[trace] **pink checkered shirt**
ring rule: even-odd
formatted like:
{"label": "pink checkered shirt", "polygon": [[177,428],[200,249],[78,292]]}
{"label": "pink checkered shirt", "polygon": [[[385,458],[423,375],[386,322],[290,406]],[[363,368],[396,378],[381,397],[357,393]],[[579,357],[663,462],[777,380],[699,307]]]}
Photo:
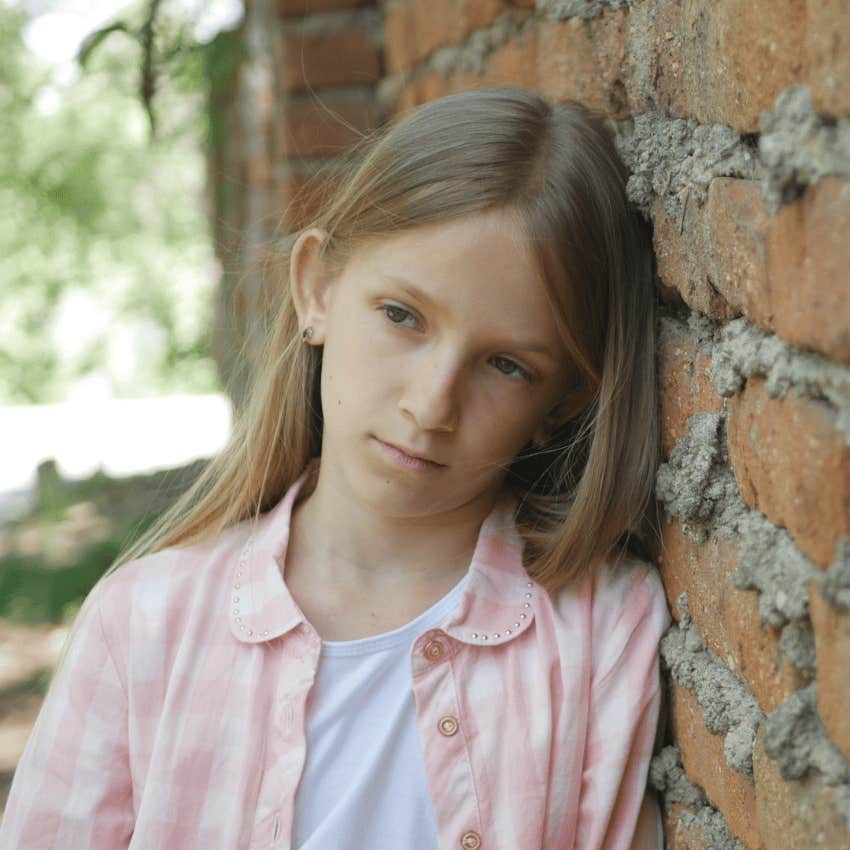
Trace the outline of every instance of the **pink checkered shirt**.
{"label": "pink checkered shirt", "polygon": [[[15,775],[0,833],[2,850],[248,850],[291,847],[293,803],[305,759],[305,706],[319,663],[321,641],[285,586],[282,573],[293,503],[306,471],[251,533],[251,522],[239,523],[211,542],[157,552],[128,563],[98,584],[88,598],[65,664],[57,671]],[[413,695],[440,850],[653,850],[658,847],[656,800],[644,793],[660,708],[659,639],[671,621],[657,570],[641,560],[601,571],[578,590],[563,591],[553,600],[528,576],[522,564],[522,544],[512,520],[514,503],[505,497],[483,522],[459,607],[440,625],[416,637],[410,651]],[[447,716],[461,734],[445,734]]]}

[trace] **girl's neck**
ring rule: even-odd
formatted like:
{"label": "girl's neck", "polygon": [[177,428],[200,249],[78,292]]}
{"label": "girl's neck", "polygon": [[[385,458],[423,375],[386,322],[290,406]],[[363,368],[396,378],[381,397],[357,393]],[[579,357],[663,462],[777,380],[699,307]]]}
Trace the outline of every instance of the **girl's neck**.
{"label": "girl's neck", "polygon": [[476,545],[481,524],[494,505],[495,499],[492,494],[486,494],[456,509],[435,515],[409,519],[383,515],[370,506],[364,506],[346,492],[340,482],[332,482],[320,472],[303,483],[308,492],[293,505],[285,568],[287,580],[298,570],[305,570],[327,586],[362,589],[370,593],[415,593],[422,588],[456,583],[466,573]]}

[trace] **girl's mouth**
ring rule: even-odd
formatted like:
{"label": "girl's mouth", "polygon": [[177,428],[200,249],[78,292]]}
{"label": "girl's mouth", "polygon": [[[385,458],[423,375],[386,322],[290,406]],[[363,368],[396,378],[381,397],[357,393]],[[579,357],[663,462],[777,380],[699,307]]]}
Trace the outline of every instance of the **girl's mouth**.
{"label": "girl's mouth", "polygon": [[440,469],[444,465],[431,461],[411,456],[400,449],[375,437],[374,439],[381,448],[385,455],[396,464],[407,469],[422,471]]}

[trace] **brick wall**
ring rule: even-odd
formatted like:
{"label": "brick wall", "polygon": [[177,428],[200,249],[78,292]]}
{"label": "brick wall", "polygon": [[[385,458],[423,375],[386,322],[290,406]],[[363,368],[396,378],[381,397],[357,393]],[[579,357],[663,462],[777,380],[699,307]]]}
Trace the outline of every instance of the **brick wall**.
{"label": "brick wall", "polygon": [[262,297],[262,277],[250,269],[272,238],[296,228],[310,210],[298,192],[307,178],[364,131],[400,110],[462,88],[512,84],[585,101],[607,113],[630,171],[629,196],[653,221],[660,308],[659,362],[664,458],[655,490],[666,517],[661,567],[675,623],[662,642],[662,665],[669,692],[669,728],[651,769],[651,781],[664,798],[668,848],[834,849],[850,846],[850,541],[850,4],[841,0],[390,0],[251,0],[245,24],[246,57],[231,108],[233,132],[240,139],[222,173],[239,184],[238,246],[229,256],[244,284],[238,313],[245,328]]}

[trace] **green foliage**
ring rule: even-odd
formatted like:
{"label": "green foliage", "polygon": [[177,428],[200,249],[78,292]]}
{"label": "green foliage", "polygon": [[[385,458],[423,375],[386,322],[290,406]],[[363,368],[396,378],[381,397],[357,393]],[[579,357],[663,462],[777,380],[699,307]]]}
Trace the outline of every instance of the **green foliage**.
{"label": "green foliage", "polygon": [[205,210],[204,140],[208,133],[206,76],[203,57],[187,46],[164,57],[156,88],[157,136],[151,141],[148,117],[138,94],[142,47],[121,28],[112,29],[89,53],[85,71],[71,84],[59,85],[28,51],[21,37],[26,14],[0,3],[0,112],[4,116],[0,143],[0,220],[0,403],[42,403],[62,400],[76,380],[95,373],[121,398],[164,392],[207,392],[219,389],[209,347],[215,262]]}

